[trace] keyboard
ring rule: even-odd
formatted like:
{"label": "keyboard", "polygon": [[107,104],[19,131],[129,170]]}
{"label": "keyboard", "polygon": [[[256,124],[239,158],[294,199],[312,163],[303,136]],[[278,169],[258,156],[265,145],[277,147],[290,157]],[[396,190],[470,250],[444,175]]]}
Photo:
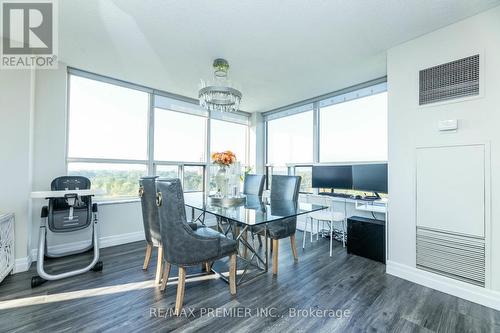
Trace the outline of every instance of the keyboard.
{"label": "keyboard", "polygon": [[335,197],[344,198],[349,198],[353,197],[349,194],[341,193],[329,193],[321,192],[323,193],[319,193],[319,195],[323,195]]}

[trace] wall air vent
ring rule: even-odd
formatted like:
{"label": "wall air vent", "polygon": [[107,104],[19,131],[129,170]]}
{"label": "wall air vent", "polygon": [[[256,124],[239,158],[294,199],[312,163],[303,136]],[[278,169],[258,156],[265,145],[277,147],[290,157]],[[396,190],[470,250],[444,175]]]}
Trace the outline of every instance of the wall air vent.
{"label": "wall air vent", "polygon": [[419,105],[424,105],[472,96],[479,95],[479,80],[480,72],[479,55],[474,55],[469,57],[425,69],[419,72]]}
{"label": "wall air vent", "polygon": [[442,275],[469,283],[484,287],[485,285],[485,247],[484,238],[479,238],[448,233],[425,228],[417,227],[417,248],[416,262],[418,268],[433,272]]}

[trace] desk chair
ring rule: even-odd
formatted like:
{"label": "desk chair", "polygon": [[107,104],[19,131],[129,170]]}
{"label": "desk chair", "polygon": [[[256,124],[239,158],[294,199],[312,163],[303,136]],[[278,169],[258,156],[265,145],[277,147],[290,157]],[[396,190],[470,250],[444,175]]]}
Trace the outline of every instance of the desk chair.
{"label": "desk chair", "polygon": [[186,267],[214,261],[229,256],[230,265],[229,276],[230,293],[236,295],[236,264],[237,242],[210,228],[206,227],[193,230],[187,222],[182,187],[179,179],[159,179],[157,183],[157,203],[160,222],[161,239],[164,246],[163,256],[165,265],[161,290],[166,290],[171,265],[177,265],[179,269],[175,314],[179,315],[183,305],[186,274]]}
{"label": "desk chair", "polygon": [[336,201],[326,196],[307,195],[307,202],[313,204],[329,207],[326,209],[314,212],[308,214],[307,213],[303,239],[303,249],[305,248],[306,230],[307,232],[309,221],[310,223],[310,237],[311,243],[313,238],[313,221],[317,221],[316,228],[316,240],[319,240],[320,226],[320,221],[324,227],[325,222],[329,226],[330,246],[330,256],[332,256],[333,237],[334,231],[339,231],[343,245],[345,248],[346,234],[346,203],[344,199],[344,212],[336,211],[335,206]]}

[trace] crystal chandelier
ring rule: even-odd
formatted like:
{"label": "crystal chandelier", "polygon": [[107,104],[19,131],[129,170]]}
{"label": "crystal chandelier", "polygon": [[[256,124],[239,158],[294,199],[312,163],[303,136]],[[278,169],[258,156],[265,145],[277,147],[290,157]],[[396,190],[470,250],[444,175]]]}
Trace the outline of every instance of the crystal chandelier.
{"label": "crystal chandelier", "polygon": [[199,102],[202,107],[210,111],[233,112],[238,111],[242,95],[240,91],[232,87],[230,80],[228,80],[229,63],[224,59],[215,59],[213,63],[214,71],[214,77],[213,82],[207,83],[202,80],[201,83],[201,88],[199,91]]}

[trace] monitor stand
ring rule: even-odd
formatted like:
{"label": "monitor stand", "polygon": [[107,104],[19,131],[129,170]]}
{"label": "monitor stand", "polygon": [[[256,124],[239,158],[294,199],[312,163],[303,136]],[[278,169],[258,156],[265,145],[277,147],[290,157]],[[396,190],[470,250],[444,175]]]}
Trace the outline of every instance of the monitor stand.
{"label": "monitor stand", "polygon": [[370,196],[366,196],[362,199],[369,200],[377,200],[381,199],[380,195],[376,192],[372,192],[375,194]]}

